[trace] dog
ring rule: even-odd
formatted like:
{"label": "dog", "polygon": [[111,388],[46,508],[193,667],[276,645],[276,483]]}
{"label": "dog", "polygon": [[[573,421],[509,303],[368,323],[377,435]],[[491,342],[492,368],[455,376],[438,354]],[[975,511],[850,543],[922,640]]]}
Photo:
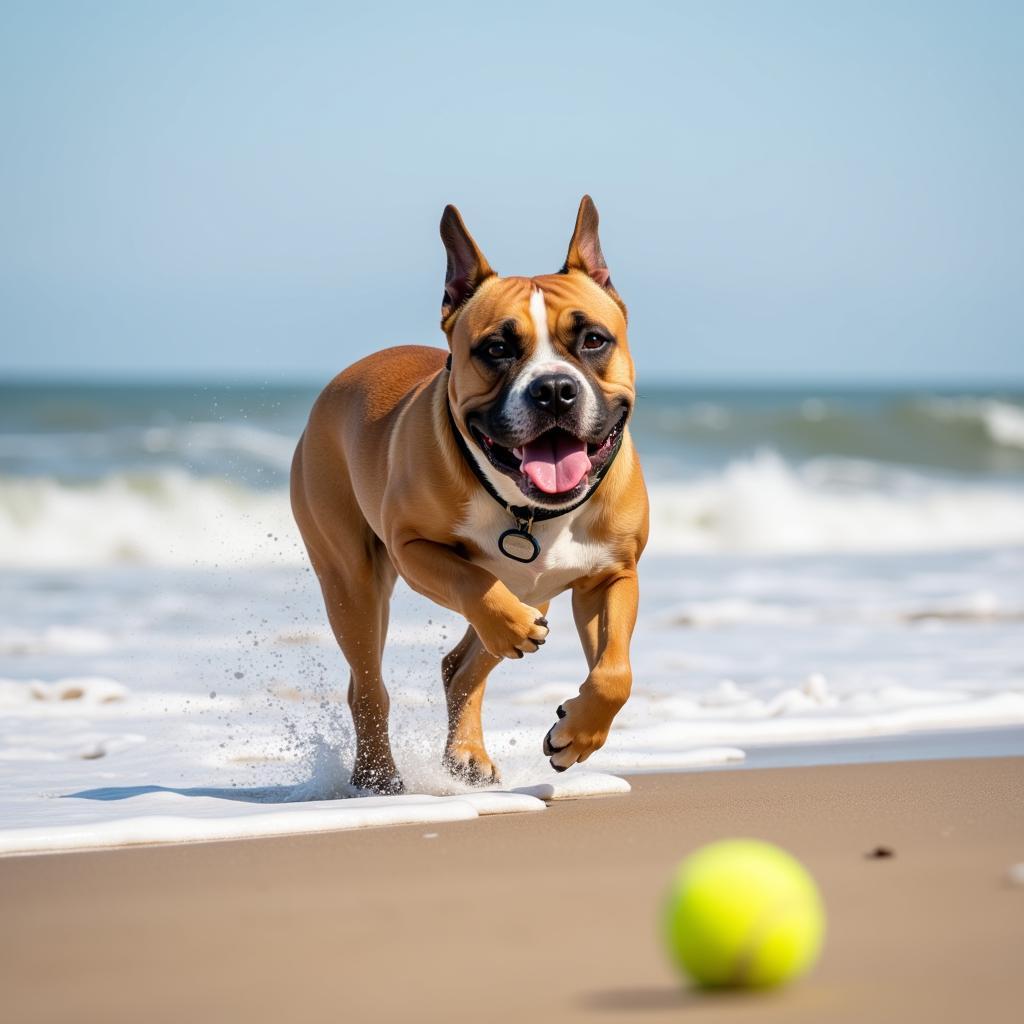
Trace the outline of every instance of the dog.
{"label": "dog", "polygon": [[649,533],[646,489],[628,426],[635,401],[635,373],[627,342],[627,312],[601,252],[596,206],[583,196],[565,262],[557,274],[502,278],[492,269],[453,205],[445,207],[440,228],[448,262],[440,317],[449,350],[418,346],[391,347],[362,359],[338,375],[317,398],[292,462],[292,508],[322,592],[329,621],[350,669],[348,699],[357,741],[351,784],[362,790],[388,795],[404,790],[388,737],[389,700],[381,668],[393,586],[400,575],[412,589],[467,619],[468,629],[441,665],[449,722],[443,760],[453,777],[481,786],[500,779],[483,743],[481,708],[487,676],[501,660],[536,653],[548,636],[547,607],[552,597],[571,588],[574,619],[590,671],[577,694],[562,704],[541,745],[554,770],[563,771],[600,749],[632,686],[629,649],[638,607],[637,564]]}

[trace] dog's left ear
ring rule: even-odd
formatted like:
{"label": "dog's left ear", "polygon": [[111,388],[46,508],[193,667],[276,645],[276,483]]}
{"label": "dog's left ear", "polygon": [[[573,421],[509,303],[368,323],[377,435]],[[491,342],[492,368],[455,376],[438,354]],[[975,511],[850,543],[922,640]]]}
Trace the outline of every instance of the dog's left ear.
{"label": "dog's left ear", "polygon": [[599,217],[595,204],[589,195],[584,195],[580,203],[574,231],[569,247],[567,257],[562,269],[563,274],[574,268],[585,273],[603,287],[610,287],[610,274],[602,252],[598,233]]}
{"label": "dog's left ear", "polygon": [[571,270],[577,270],[586,274],[609,293],[626,315],[626,307],[611,283],[610,272],[603,255],[598,232],[599,218],[597,209],[590,195],[584,195],[580,203],[574,231],[570,243],[567,256],[561,272],[566,274]]}
{"label": "dog's left ear", "polygon": [[446,329],[447,321],[486,279],[494,275],[493,270],[467,229],[456,207],[450,204],[445,207],[440,224],[440,232],[447,256],[446,280],[442,300],[441,320],[442,328]]}

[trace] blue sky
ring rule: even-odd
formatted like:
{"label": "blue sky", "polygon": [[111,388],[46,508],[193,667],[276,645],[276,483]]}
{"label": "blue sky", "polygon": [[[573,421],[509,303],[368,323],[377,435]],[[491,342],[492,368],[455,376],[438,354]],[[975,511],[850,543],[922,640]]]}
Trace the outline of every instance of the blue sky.
{"label": "blue sky", "polygon": [[442,343],[436,323],[445,263],[436,228],[443,204],[455,201],[493,265],[503,273],[542,273],[561,265],[580,194],[590,191],[600,207],[605,254],[631,313],[631,339],[642,377],[697,381],[1024,381],[1024,5],[1012,3],[631,3],[487,4],[5,3],[0,21],[0,373],[321,379],[367,351],[399,342]]}

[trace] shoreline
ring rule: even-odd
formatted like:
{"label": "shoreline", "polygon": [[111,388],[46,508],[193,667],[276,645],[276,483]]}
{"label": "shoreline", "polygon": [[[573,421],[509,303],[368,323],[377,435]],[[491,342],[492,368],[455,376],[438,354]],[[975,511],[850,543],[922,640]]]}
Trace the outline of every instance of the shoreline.
{"label": "shoreline", "polygon": [[[885,763],[890,764],[927,760],[953,760],[998,757],[1024,757],[1024,725],[995,725],[970,728],[951,728],[810,742],[743,744],[743,760],[678,769],[682,771],[740,771],[767,768],[787,768]],[[647,774],[646,771],[624,774]]]}
{"label": "shoreline", "polygon": [[[559,803],[541,814],[498,815],[485,822],[456,822],[200,844],[157,846],[0,859],[0,899],[7,926],[0,935],[0,970],[10,1019],[178,1020],[200,1015],[257,1022],[291,1016],[355,1020],[445,1020],[473,1014],[499,1023],[555,1013],[561,1021],[676,1021],[681,1011],[712,1012],[716,1021],[1013,1020],[1024,994],[1018,954],[1024,939],[1024,889],[1009,884],[1007,870],[1024,858],[1024,758],[988,758],[630,776],[633,794]],[[780,843],[803,860],[822,886],[830,931],[821,964],[808,979],[779,993],[716,996],[694,992],[673,976],[656,928],[662,895],[675,862],[703,841],[746,834]],[[879,860],[865,855],[884,844],[895,856]]]}
{"label": "shoreline", "polygon": [[554,803],[629,792],[628,778],[784,769],[1013,757],[1024,758],[1024,726],[999,726],[973,729],[948,729],[892,736],[862,737],[824,742],[751,745],[745,748],[710,747],[692,751],[692,764],[682,759],[673,768],[656,767],[604,772],[586,767],[531,784],[479,790],[411,791],[398,799],[339,791],[332,794],[322,780],[291,785],[243,787],[112,787],[62,795],[86,797],[130,810],[104,818],[79,820],[74,823],[12,825],[0,828],[0,858],[251,840],[430,824],[540,811]]}

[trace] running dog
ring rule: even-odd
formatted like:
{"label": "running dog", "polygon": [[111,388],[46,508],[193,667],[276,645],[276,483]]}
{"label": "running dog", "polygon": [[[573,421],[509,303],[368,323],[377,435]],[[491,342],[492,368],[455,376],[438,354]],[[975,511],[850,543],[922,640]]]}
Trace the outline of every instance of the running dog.
{"label": "running dog", "polygon": [[352,785],[378,794],[403,791],[388,737],[389,697],[380,671],[393,586],[400,575],[414,590],[467,619],[468,629],[440,666],[450,720],[443,762],[455,777],[479,785],[497,782],[498,772],[485,748],[480,713],[488,673],[504,658],[520,659],[539,650],[548,634],[547,603],[570,588],[574,618],[589,669],[577,695],[563,702],[541,745],[553,768],[561,772],[600,749],[631,688],[629,648],[638,606],[637,563],[647,539],[649,502],[628,426],[635,399],[634,368],[628,348],[626,307],[614,287],[600,246],[597,208],[585,195],[561,271],[534,277],[501,277],[492,269],[453,205],[445,209],[440,225],[448,262],[440,319],[449,350],[417,346],[393,347],[364,358],[338,375],[317,398],[292,462],[292,508],[320,584],[330,623],[350,669],[348,696],[357,743]]}

